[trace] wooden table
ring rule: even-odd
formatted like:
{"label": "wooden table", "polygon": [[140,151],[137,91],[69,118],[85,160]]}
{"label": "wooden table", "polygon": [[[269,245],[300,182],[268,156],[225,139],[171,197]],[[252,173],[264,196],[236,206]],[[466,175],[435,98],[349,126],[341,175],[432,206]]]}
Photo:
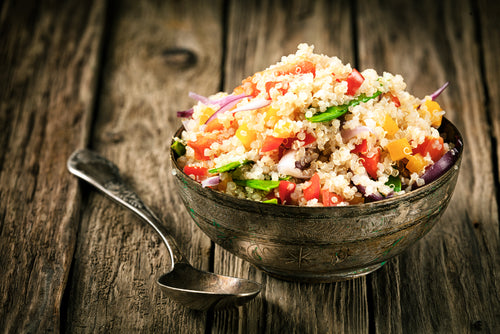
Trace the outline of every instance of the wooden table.
{"label": "wooden table", "polygon": [[[0,330],[13,333],[62,332],[277,333],[435,333],[500,332],[500,254],[499,233],[500,167],[499,161],[500,115],[500,6],[498,1],[371,1],[111,1],[5,1],[0,6],[0,311]],[[421,98],[449,80],[451,84],[439,101],[465,138],[465,152],[457,188],[446,213],[434,229],[414,246],[373,274],[354,280],[328,284],[292,283],[274,279],[214,245],[192,222],[174,189],[169,160],[169,140],[180,123],[175,112],[190,107],[189,91],[207,95],[222,90],[232,90],[243,78],[278,61],[282,55],[294,53],[299,42],[314,44],[317,52],[336,56],[360,69],[371,68],[403,75],[410,91]],[[155,282],[169,262],[159,238],[136,218],[66,172],[66,159],[75,149],[89,147],[113,160],[144,200],[167,222],[193,264],[199,268],[261,281],[265,288],[254,301],[237,309],[213,312],[191,311],[170,301]]]}

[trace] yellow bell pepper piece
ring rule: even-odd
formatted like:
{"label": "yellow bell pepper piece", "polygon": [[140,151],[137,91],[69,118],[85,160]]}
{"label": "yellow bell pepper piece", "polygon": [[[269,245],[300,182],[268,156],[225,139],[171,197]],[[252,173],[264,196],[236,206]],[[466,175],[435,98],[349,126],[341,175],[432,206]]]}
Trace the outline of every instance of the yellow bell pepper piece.
{"label": "yellow bell pepper piece", "polygon": [[293,132],[292,125],[291,121],[285,120],[280,120],[275,124],[274,129],[273,136],[279,138],[287,138],[292,137],[294,133]]}
{"label": "yellow bell pepper piece", "polygon": [[269,107],[265,112],[264,120],[266,125],[272,127],[274,126],[279,119],[279,118],[277,115],[277,113],[278,109],[275,109],[271,107]]}
{"label": "yellow bell pepper piece", "polygon": [[386,115],[382,128],[386,131],[389,136],[393,136],[399,129],[398,125],[397,124],[394,120],[393,118],[388,115]]}
{"label": "yellow bell pepper piece", "polygon": [[418,153],[417,154],[408,156],[407,158],[408,160],[408,164],[407,162],[406,167],[410,172],[415,173],[419,173],[424,169],[427,164],[423,156]]}
{"label": "yellow bell pepper piece", "polygon": [[431,126],[437,128],[441,125],[442,119],[442,115],[441,113],[442,109],[439,104],[435,101],[431,100],[426,100],[424,104],[427,108],[427,109],[430,114],[431,122]]}
{"label": "yellow bell pepper piece", "polygon": [[393,161],[398,161],[404,158],[406,158],[412,154],[412,149],[407,139],[405,138],[401,138],[403,139],[395,140],[393,141],[388,144],[387,144],[386,148],[388,151]]}
{"label": "yellow bell pepper piece", "polygon": [[251,150],[251,143],[256,140],[257,134],[257,132],[253,130],[249,130],[246,124],[244,123],[240,125],[236,131],[235,135],[242,143],[247,150]]}
{"label": "yellow bell pepper piece", "polygon": [[215,113],[215,112],[216,111],[209,107],[206,107],[200,111],[201,113],[199,117],[200,125],[204,125],[211,115]]}

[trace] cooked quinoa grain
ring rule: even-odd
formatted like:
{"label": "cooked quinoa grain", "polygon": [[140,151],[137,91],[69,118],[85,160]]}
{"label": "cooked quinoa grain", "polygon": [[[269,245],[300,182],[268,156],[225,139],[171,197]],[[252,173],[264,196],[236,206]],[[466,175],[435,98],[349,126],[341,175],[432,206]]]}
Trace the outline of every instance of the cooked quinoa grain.
{"label": "cooked quinoa grain", "polygon": [[430,96],[420,99],[405,91],[406,85],[402,77],[385,72],[381,75],[371,68],[360,72],[336,58],[313,53],[313,46],[300,44],[296,53],[282,58],[280,62],[247,78],[231,94],[220,92],[207,98],[190,92],[190,96],[198,101],[192,109],[177,113],[183,120],[184,130],[180,138],[175,138],[177,161],[185,173],[202,184],[239,198],[288,205],[311,206],[336,206],[362,203],[375,194],[380,198],[399,195],[409,191],[414,184],[421,185],[423,181],[421,177],[427,168],[441,158],[451,148],[441,138],[438,130],[444,111]]}

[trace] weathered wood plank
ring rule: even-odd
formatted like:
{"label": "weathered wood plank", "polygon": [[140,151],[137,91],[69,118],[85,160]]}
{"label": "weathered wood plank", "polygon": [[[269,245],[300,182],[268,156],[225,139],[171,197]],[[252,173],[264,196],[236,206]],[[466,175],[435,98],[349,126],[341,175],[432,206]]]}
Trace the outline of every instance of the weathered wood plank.
{"label": "weathered wood plank", "polygon": [[[500,2],[483,0],[473,4],[477,5],[477,17],[476,36],[480,36],[482,43],[481,47],[482,52],[481,56],[483,61],[483,79],[486,90],[486,109],[487,119],[490,125],[490,136],[491,142],[490,146],[491,158],[494,165],[492,166],[493,170],[495,185],[495,191],[497,203],[497,211],[500,198],[500,83],[498,76],[500,73],[500,60],[498,56],[500,53],[500,26],[498,23],[498,17],[500,17]],[[494,248],[494,245],[488,244],[483,247],[492,257],[490,265],[492,267],[485,273],[491,275],[489,278],[494,286],[493,291],[497,291],[491,297],[493,303],[491,307],[493,314],[493,323],[475,322],[475,329],[486,329],[492,332],[500,332],[500,254],[499,247]],[[496,232],[497,238],[500,233],[500,228],[499,219],[500,213],[497,213],[496,227],[494,222],[486,231],[480,233]],[[480,224],[476,224],[477,228],[483,228]],[[484,259],[483,262],[487,261],[491,259]]]}
{"label": "weathered wood plank", "polygon": [[60,325],[61,303],[69,272],[75,246],[81,195],[76,182],[66,170],[66,159],[75,148],[84,147],[88,140],[93,105],[104,20],[105,3],[101,1],[32,2],[28,1],[5,1],[2,5],[0,17],[0,72],[2,76],[0,83],[0,227],[0,327],[2,331],[16,333],[45,332],[58,332]]}
{"label": "weathered wood plank", "polygon": [[[188,108],[193,102],[187,97],[189,90],[202,94],[217,91],[221,80],[222,7],[220,2],[188,1],[181,2],[133,1],[122,1],[111,9],[114,16],[106,58],[100,104],[91,146],[116,163],[136,191],[169,226],[183,250],[196,268],[209,269],[211,261],[211,242],[195,225],[184,209],[175,191],[169,163],[169,141],[180,122],[176,117],[176,111]],[[161,291],[155,280],[168,268],[168,258],[166,250],[152,230],[137,218],[98,194],[91,193],[83,216],[69,296],[71,303],[67,315],[69,332],[119,331],[191,333],[204,333],[208,313],[191,311],[169,300]]]}
{"label": "weathered wood plank", "polygon": [[[494,168],[496,168],[496,190],[498,199],[500,188],[499,180],[500,170],[500,82],[498,79],[500,72],[500,60],[498,56],[500,53],[500,26],[497,19],[500,15],[500,3],[492,1],[483,0],[478,2],[477,14],[479,26],[476,32],[481,39],[482,43],[482,53],[485,89],[487,94],[486,109],[491,128],[492,150],[492,156],[493,162],[497,164]],[[500,257],[496,259],[500,262]]]}
{"label": "weathered wood plank", "polygon": [[[488,134],[489,122],[485,107],[485,95],[480,67],[480,50],[478,46],[475,17],[469,1],[448,1],[441,3],[430,1],[414,2],[412,7],[397,1],[374,1],[359,6],[357,22],[359,27],[360,67],[365,68],[373,67],[381,71],[385,70],[402,74],[406,79],[409,89],[419,97],[428,94],[446,81],[451,81],[451,86],[439,99],[448,116],[463,133],[466,147],[460,176],[455,195],[440,222],[428,235],[407,252],[370,277],[372,283],[375,327],[379,332],[466,332],[478,326],[490,332],[498,331],[499,321],[499,244],[498,211],[491,153],[491,139]],[[388,12],[399,14],[387,16]]]}
{"label": "weathered wood plank", "polygon": [[[350,8],[349,2],[343,1],[333,3],[328,1],[294,1],[288,2],[272,1],[266,2],[234,1],[229,4],[229,14],[224,89],[229,92],[246,77],[279,61],[283,55],[294,53],[299,43],[304,42],[315,45],[315,51],[340,58],[346,63],[353,63],[354,55]],[[252,302],[236,310],[215,313],[213,332],[286,333],[337,333],[346,332],[359,333],[368,332],[369,325],[366,280],[362,279],[334,284],[310,284],[287,282],[270,277],[216,246],[215,255],[215,271],[242,277],[249,277],[265,284],[264,291]]]}
{"label": "weathered wood plank", "polygon": [[297,0],[285,2],[273,1],[255,2],[244,4],[239,1],[229,2],[227,36],[227,52],[225,66],[225,89],[230,90],[239,85],[244,78],[266,68],[270,65],[280,61],[281,57],[296,52],[298,43],[306,43],[315,45],[317,52],[339,57],[344,63],[353,63],[355,57],[353,49],[354,43],[351,22],[350,5],[348,1],[340,1],[333,3],[329,1],[318,1],[314,3],[308,1]]}

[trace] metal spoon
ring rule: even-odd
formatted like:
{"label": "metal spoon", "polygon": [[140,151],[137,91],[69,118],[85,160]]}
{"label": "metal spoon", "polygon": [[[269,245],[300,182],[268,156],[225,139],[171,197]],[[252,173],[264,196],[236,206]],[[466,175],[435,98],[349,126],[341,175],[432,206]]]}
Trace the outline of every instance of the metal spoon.
{"label": "metal spoon", "polygon": [[249,280],[225,276],[199,270],[191,266],[188,261],[180,252],[173,238],[165,230],[156,216],[142,201],[135,192],[126,185],[120,176],[118,168],[110,161],[92,151],[84,149],[73,153],[68,160],[67,167],[71,173],[90,183],[120,204],[131,210],[152,226],[161,237],[166,246],[170,256],[171,267],[169,272],[159,277],[158,283],[170,298],[192,309],[201,310],[216,309],[244,304],[255,297],[261,290],[261,284]]}

